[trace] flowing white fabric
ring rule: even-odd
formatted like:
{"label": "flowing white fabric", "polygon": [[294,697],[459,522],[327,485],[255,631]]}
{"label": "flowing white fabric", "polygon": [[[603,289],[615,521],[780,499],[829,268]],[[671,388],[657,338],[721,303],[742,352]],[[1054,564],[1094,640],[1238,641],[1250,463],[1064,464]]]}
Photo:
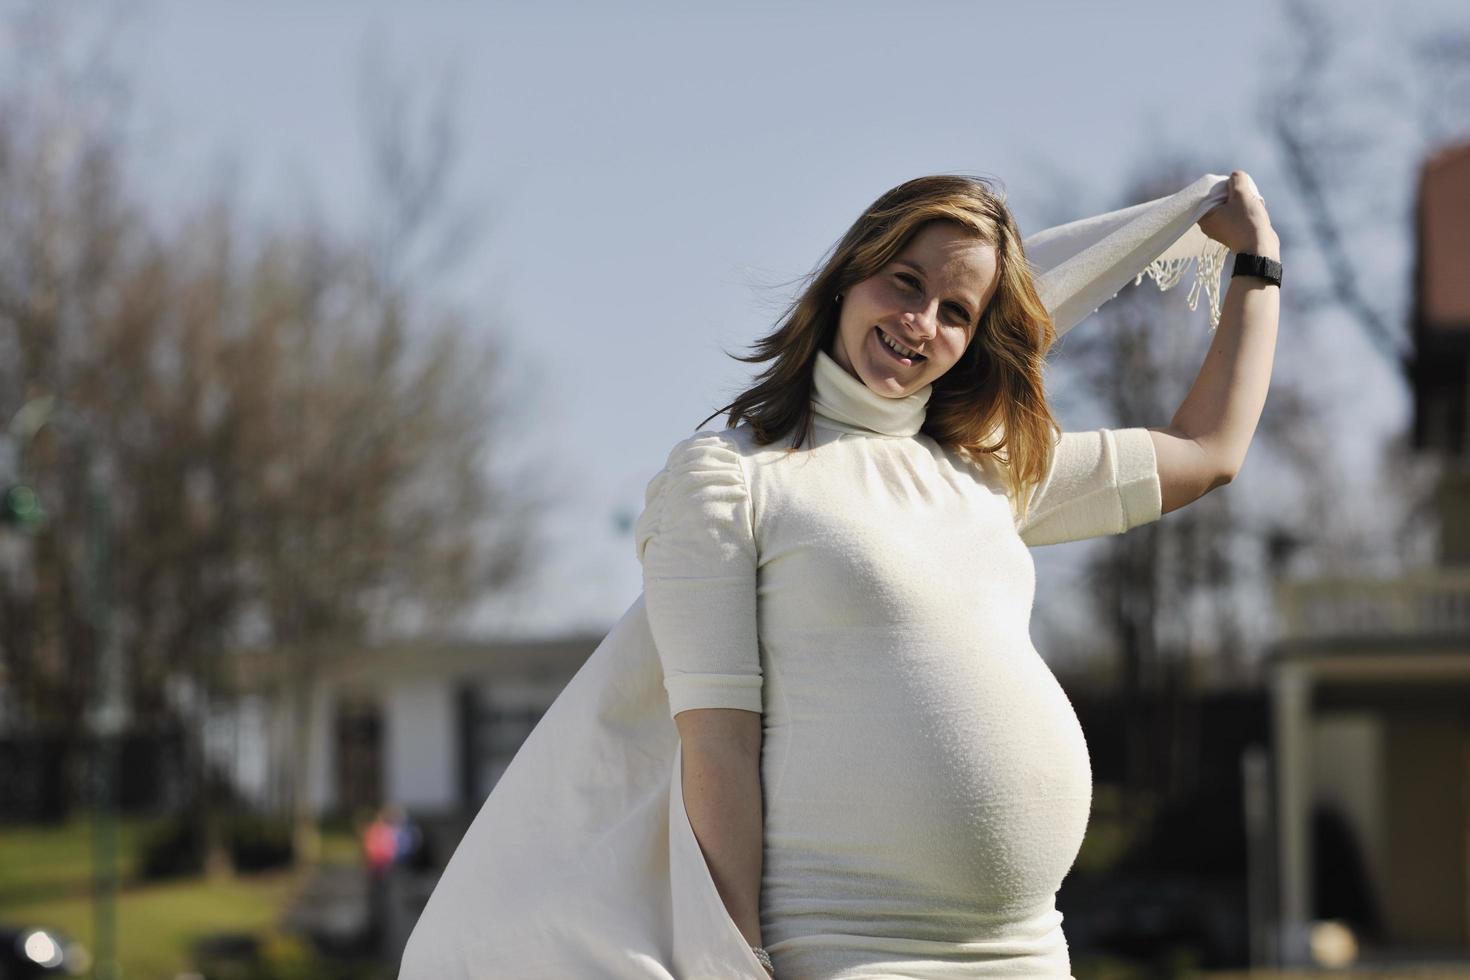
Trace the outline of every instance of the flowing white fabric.
{"label": "flowing white fabric", "polygon": [[[545,713],[493,789],[449,862],[414,929],[401,963],[399,980],[482,980],[486,978],[597,978],[637,980],[763,980],[765,973],[723,905],[682,804],[680,746],[659,657],[640,594]],[[1150,275],[1162,290],[1174,286],[1192,263],[1196,280],[1188,302],[1193,310],[1201,288],[1211,297],[1211,329],[1218,321],[1219,272],[1224,250],[1198,230],[1197,220],[1226,199],[1227,178],[1208,173],[1171,196],[1040,231],[1024,241],[1044,300],[1062,334],[1110,299],[1128,282]]]}
{"label": "flowing white fabric", "polygon": [[[1132,279],[1137,284],[1147,274],[1165,291],[1177,284],[1192,264],[1196,279],[1188,297],[1189,309],[1196,309],[1201,289],[1208,295],[1211,331],[1218,325],[1221,273],[1227,248],[1204,234],[1197,223],[1206,213],[1227,199],[1228,177],[1208,173],[1172,195],[1039,231],[1024,240],[1026,253],[1037,273],[1038,292],[1052,315],[1059,337],[1096,310]],[[1253,182],[1247,177],[1249,192],[1258,193]]]}

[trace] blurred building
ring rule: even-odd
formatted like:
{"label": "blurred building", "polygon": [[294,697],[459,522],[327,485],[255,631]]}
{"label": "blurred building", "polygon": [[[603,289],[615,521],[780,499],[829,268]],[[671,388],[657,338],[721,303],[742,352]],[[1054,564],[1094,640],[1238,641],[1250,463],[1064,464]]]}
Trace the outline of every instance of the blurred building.
{"label": "blurred building", "polygon": [[535,724],[601,640],[601,635],[513,642],[404,643],[398,646],[346,649],[321,654],[309,676],[302,676],[299,662],[276,654],[242,654],[237,675],[239,695],[219,719],[216,759],[231,772],[241,794],[263,808],[286,809],[298,784],[305,786],[312,810],[320,817],[351,816],[392,803],[408,808],[420,819],[457,821],[474,814]]}
{"label": "blurred building", "polygon": [[1285,628],[1269,668],[1273,692],[1277,869],[1275,922],[1259,940],[1267,959],[1302,965],[1348,954],[1356,943],[1362,960],[1464,962],[1470,958],[1470,458],[1466,455],[1470,413],[1466,382],[1470,367],[1470,143],[1435,154],[1422,167],[1417,206],[1417,261],[1413,315],[1414,359],[1405,365],[1415,395],[1414,447],[1443,461],[1443,475],[1435,507],[1441,526],[1438,567],[1389,581],[1342,577],[1284,584],[1279,592]]}

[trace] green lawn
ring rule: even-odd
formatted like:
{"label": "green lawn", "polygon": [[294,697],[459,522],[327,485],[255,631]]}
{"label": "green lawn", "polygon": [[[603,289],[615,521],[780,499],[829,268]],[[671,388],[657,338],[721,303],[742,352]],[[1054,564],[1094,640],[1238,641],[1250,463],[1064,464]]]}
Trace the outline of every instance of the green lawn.
{"label": "green lawn", "polygon": [[[294,873],[275,873],[213,882],[197,880],[126,886],[119,893],[116,908],[117,953],[124,980],[170,980],[189,966],[188,950],[201,937],[224,931],[258,934],[270,932],[299,880]],[[0,918],[59,929],[93,949],[94,905],[88,896],[79,896],[0,905]]]}
{"label": "green lawn", "polygon": [[1248,972],[1211,972],[1198,975],[1209,980],[1467,980],[1470,976],[1470,969],[1442,969],[1405,967],[1400,969],[1386,968],[1357,968],[1350,971],[1324,970],[1281,971],[1263,970]]}
{"label": "green lawn", "polygon": [[[198,938],[221,931],[269,936],[302,878],[295,872],[275,872],[211,880],[192,878],[151,883],[137,882],[138,843],[148,826],[145,821],[125,820],[118,827],[118,870],[121,881],[116,908],[117,950],[124,980],[170,980],[189,967],[189,949]],[[0,827],[0,921],[56,928],[92,948],[95,912],[92,893],[93,824],[84,816],[60,827]],[[334,857],[354,855],[350,837],[344,842],[329,834],[323,852]]]}
{"label": "green lawn", "polygon": [[[0,826],[0,913],[18,902],[86,893],[91,886],[93,829],[92,822],[83,815],[60,827]],[[145,827],[139,820],[119,822],[117,834],[118,874],[131,878],[135,871],[139,836]]]}

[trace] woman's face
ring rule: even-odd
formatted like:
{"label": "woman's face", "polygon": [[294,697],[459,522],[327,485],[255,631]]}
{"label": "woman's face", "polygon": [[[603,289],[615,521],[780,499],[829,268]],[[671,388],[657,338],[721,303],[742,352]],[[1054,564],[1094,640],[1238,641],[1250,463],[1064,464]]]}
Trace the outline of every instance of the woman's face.
{"label": "woman's face", "polygon": [[[957,362],[967,348],[999,278],[995,247],[982,243],[966,228],[948,220],[926,222],[895,258],[875,274],[849,288],[841,298],[839,326],[828,354],[850,373],[883,397],[903,397],[936,380]],[[888,348],[885,337],[918,353],[920,357],[901,355]]]}

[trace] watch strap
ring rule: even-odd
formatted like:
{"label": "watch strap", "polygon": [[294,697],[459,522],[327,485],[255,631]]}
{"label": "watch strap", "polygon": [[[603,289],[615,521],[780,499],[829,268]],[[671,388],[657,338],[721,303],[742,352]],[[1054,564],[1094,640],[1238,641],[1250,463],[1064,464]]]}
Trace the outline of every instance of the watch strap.
{"label": "watch strap", "polygon": [[1237,253],[1231,275],[1246,275],[1260,277],[1279,287],[1281,283],[1282,265],[1279,261],[1253,253]]}

